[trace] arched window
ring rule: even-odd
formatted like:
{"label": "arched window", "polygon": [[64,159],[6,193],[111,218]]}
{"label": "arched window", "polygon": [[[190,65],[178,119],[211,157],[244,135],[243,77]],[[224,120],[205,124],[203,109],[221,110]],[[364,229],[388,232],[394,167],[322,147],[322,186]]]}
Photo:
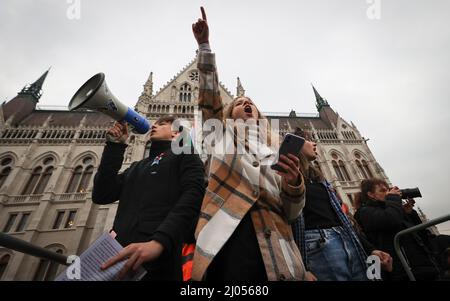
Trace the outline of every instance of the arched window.
{"label": "arched window", "polygon": [[191,98],[192,90],[190,85],[186,83],[185,83],[181,86],[179,94],[179,101],[182,102],[190,102],[191,100]]}
{"label": "arched window", "polygon": [[90,181],[91,180],[94,168],[92,165],[91,165],[86,168],[85,169],[82,176],[79,187],[77,191],[78,192],[83,192],[87,191]]}
{"label": "arched window", "polygon": [[333,159],[332,163],[334,170],[337,176],[339,181],[344,181],[344,177],[339,167],[338,163],[334,160]]}
{"label": "arched window", "polygon": [[1,188],[9,175],[11,171],[11,167],[7,166],[9,167],[2,168],[0,172],[0,188]]}
{"label": "arched window", "polygon": [[11,258],[11,255],[9,254],[5,254],[0,257],[0,280],[2,279],[3,275],[4,275],[8,265]]}
{"label": "arched window", "polygon": [[32,173],[22,193],[23,195],[36,194],[41,194],[44,192],[47,185],[50,179],[54,169],[53,165],[54,161],[53,157],[47,157],[43,159],[41,164],[33,169]]}
{"label": "arched window", "polygon": [[351,181],[351,179],[347,170],[345,164],[338,154],[333,152],[331,155],[333,159],[332,162],[333,168],[337,176],[339,181]]}
{"label": "arched window", "polygon": [[357,153],[354,154],[356,163],[358,169],[360,173],[364,179],[368,179],[373,178],[373,175],[369,167],[369,165],[367,161],[362,158],[361,154]]}
{"label": "arched window", "polygon": [[23,194],[25,195],[32,194],[36,185],[41,175],[42,171],[42,167],[39,166],[34,169],[29,179],[25,188],[22,193]]}
{"label": "arched window", "polygon": [[44,192],[47,185],[50,179],[54,169],[52,166],[48,166],[42,174],[40,179],[39,180],[33,193],[34,194],[41,194]]}
{"label": "arched window", "polygon": [[333,159],[332,163],[334,171],[335,171],[339,181],[351,181],[350,175],[348,172],[344,162],[341,158],[337,153],[333,152],[331,155],[331,156]]}
{"label": "arched window", "polygon": [[10,173],[12,169],[13,161],[14,160],[10,157],[4,157],[0,162],[0,188],[2,187]]}
{"label": "arched window", "polygon": [[367,161],[363,160],[362,161],[363,168],[366,173],[368,177],[369,178],[373,178],[373,175],[370,169]]}
{"label": "arched window", "polygon": [[77,166],[74,170],[66,190],[66,193],[81,193],[86,192],[89,186],[92,176],[94,168],[92,164],[93,163],[93,159],[90,155],[82,159],[82,164]]}
{"label": "arched window", "polygon": [[[34,276],[33,281],[53,281],[56,276],[56,275],[59,265],[58,263],[52,261],[52,262],[46,259],[41,259],[39,263],[39,265]],[[56,253],[61,254],[63,254],[63,250],[57,248]]]}
{"label": "arched window", "polygon": [[345,163],[341,160],[339,160],[339,166],[341,170],[342,174],[343,174],[346,181],[350,181],[351,180],[349,175],[345,166]]}
{"label": "arched window", "polygon": [[361,174],[363,178],[367,179],[369,177],[366,174],[366,173],[362,165],[361,161],[357,160],[356,159],[356,164],[360,173]]}
{"label": "arched window", "polygon": [[75,192],[76,190],[82,175],[83,171],[83,167],[81,166],[77,166],[73,172],[67,188],[66,193],[68,193]]}

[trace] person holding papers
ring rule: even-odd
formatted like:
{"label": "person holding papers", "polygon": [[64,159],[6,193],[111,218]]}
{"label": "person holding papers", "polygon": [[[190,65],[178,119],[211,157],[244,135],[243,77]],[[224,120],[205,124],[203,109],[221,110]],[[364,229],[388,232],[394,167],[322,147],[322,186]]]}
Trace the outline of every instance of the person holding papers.
{"label": "person holding papers", "polygon": [[142,266],[148,271],[144,280],[182,280],[181,251],[183,243],[188,242],[193,236],[193,231],[198,218],[205,189],[204,165],[197,154],[173,154],[171,146],[172,141],[181,133],[172,129],[173,117],[169,116],[161,118],[153,124],[149,135],[151,143],[149,156],[139,161],[133,163],[123,172],[119,173],[127,146],[128,129],[126,124],[117,123],[107,132],[107,140],[98,171],[94,179],[92,199],[95,204],[108,204],[119,201],[113,229],[117,234],[116,238],[121,245],[125,247],[118,255],[105,262],[100,268],[104,270],[123,260],[127,260],[119,275],[119,279],[136,271]]}

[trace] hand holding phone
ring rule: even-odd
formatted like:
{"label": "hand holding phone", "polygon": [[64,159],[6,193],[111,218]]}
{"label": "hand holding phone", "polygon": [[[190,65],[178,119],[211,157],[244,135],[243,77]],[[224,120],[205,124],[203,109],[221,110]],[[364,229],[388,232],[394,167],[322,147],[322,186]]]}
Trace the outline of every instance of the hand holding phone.
{"label": "hand holding phone", "polygon": [[280,172],[285,173],[288,171],[282,165],[286,166],[282,162],[280,165],[280,158],[282,155],[289,158],[289,154],[294,155],[292,156],[298,157],[303,146],[304,145],[305,139],[299,136],[293,134],[287,133],[280,147],[277,157],[277,162],[271,165],[271,168]]}

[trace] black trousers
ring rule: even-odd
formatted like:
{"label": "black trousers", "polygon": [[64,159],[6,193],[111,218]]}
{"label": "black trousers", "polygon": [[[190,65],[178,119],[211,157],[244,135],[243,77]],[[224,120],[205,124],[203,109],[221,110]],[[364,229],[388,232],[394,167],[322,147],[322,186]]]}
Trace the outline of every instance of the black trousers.
{"label": "black trousers", "polygon": [[267,276],[252,220],[249,212],[244,217],[232,235],[212,261],[207,271],[206,278],[207,281],[268,281]]}

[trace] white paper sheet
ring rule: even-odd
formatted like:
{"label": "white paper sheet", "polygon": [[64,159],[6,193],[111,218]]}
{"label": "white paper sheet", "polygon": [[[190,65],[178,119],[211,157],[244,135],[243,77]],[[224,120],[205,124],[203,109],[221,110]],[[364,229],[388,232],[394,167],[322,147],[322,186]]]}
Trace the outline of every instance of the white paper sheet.
{"label": "white paper sheet", "polygon": [[[115,281],[119,272],[127,261],[125,260],[120,262],[103,271],[100,268],[102,264],[112,257],[116,256],[123,248],[110,234],[106,233],[98,238],[88,249],[81,254],[78,260],[73,263],[54,280],[57,281]],[[145,275],[146,271],[141,267],[140,269],[132,278],[128,276],[123,279],[125,281],[139,280]]]}

